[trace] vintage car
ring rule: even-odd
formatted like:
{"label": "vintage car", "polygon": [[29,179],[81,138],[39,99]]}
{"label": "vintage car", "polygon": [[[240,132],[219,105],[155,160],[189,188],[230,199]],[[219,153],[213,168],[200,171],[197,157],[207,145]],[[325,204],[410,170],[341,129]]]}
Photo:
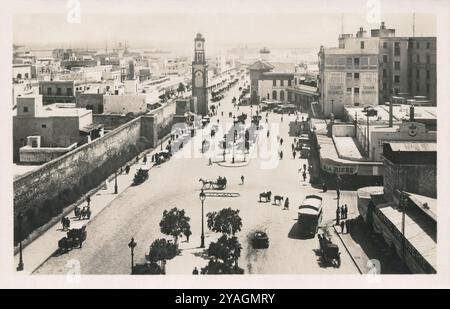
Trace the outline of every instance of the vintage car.
{"label": "vintage car", "polygon": [[252,236],[251,242],[254,249],[265,249],[269,247],[269,239],[267,235],[264,231],[255,231]]}
{"label": "vintage car", "polygon": [[147,168],[142,167],[138,169],[133,179],[133,185],[138,185],[142,183],[149,178],[149,169]]}

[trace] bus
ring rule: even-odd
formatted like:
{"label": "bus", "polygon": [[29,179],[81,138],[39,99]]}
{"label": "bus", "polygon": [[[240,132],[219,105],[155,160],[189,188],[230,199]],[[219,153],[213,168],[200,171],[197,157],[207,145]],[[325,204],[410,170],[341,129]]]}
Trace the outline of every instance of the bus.
{"label": "bus", "polygon": [[298,209],[298,219],[299,231],[302,236],[310,236],[314,237],[317,232],[322,219],[322,198],[316,195],[307,195]]}

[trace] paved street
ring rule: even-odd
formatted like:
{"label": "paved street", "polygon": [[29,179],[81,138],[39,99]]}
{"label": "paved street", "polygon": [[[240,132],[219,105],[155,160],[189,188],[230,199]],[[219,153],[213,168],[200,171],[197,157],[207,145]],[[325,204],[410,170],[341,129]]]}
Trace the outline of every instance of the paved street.
{"label": "paved street", "polygon": [[[138,186],[131,186],[125,189],[92,219],[87,226],[88,236],[81,249],[75,249],[66,254],[51,257],[36,270],[35,274],[66,274],[74,264],[79,262],[81,274],[130,274],[130,251],[127,245],[132,236],[138,244],[135,250],[135,262],[143,262],[152,242],[161,237],[170,238],[160,233],[159,224],[164,210],[174,207],[185,209],[191,220],[192,235],[189,243],[180,238],[181,255],[168,262],[166,268],[168,274],[191,274],[194,267],[200,268],[208,264],[199,248],[201,227],[201,203],[198,197],[201,186],[198,178],[215,179],[219,176],[225,176],[228,181],[226,191],[240,193],[239,198],[208,197],[205,202],[205,213],[227,207],[239,209],[243,222],[243,230],[237,234],[243,247],[239,265],[249,274],[358,274],[357,269],[336,235],[329,235],[340,247],[342,263],[340,268],[321,267],[315,251],[318,247],[318,239],[298,239],[296,231],[297,209],[305,195],[313,193],[322,196],[324,200],[324,214],[323,225],[332,225],[336,207],[336,192],[331,190],[325,193],[311,187],[308,178],[305,183],[297,170],[307,163],[305,159],[292,159],[291,146],[293,138],[288,136],[288,123],[295,120],[295,115],[283,115],[283,123],[279,114],[270,114],[268,124],[265,123],[265,112],[261,124],[265,127],[259,132],[258,142],[261,146],[268,140],[265,129],[270,125],[275,157],[275,165],[271,166],[259,158],[247,158],[247,164],[241,164],[242,156],[236,155],[238,168],[231,165],[232,151],[228,149],[227,164],[220,165],[222,149],[215,148],[212,167],[208,165],[209,153],[202,158],[200,153],[201,141],[209,137],[210,127],[219,121],[219,125],[233,121],[228,116],[229,110],[236,114],[244,112],[250,116],[250,107],[240,107],[239,111],[232,108],[231,99],[240,95],[236,85],[226,95],[219,108],[218,117],[213,117],[209,126],[201,131],[167,162],[151,170],[149,180]],[[248,236],[256,229],[265,230],[269,237],[271,246],[264,250],[253,250],[248,243]],[[258,203],[259,192],[270,191],[275,195],[289,196],[290,210],[282,210],[283,206],[276,206],[270,203]],[[348,203],[350,216],[357,212],[354,192],[345,192],[341,193],[341,203]],[[205,227],[206,237],[206,247],[219,236]],[[279,149],[276,135],[285,140]],[[282,160],[278,160],[278,150],[283,150],[284,156]],[[57,243],[49,242],[45,245],[56,249]],[[250,151],[255,155],[259,151],[254,145]],[[240,184],[241,175],[245,176],[245,185]],[[278,135],[274,127],[277,123],[280,127]],[[223,134],[215,137],[220,141]],[[195,158],[189,158],[192,153]]]}

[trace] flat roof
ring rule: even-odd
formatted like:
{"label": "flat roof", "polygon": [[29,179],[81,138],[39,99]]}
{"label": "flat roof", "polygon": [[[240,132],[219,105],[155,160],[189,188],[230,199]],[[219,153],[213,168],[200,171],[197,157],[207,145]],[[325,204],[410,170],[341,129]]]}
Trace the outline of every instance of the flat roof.
{"label": "flat roof", "polygon": [[388,143],[393,151],[414,152],[433,152],[437,151],[437,143],[435,142],[419,142],[410,141],[406,142],[390,142]]}
{"label": "flat roof", "polygon": [[62,107],[58,106],[58,102],[50,105],[46,105],[41,108],[36,115],[36,118],[43,117],[79,117],[88,114],[93,112],[84,108],[68,107]]}

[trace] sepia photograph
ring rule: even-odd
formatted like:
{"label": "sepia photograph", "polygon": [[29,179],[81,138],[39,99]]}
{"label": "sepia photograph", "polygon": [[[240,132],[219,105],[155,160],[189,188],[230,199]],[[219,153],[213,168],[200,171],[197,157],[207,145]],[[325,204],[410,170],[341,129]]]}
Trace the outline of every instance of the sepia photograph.
{"label": "sepia photograph", "polygon": [[[184,286],[196,287],[197,277],[232,280],[262,280],[270,287],[270,279],[253,275],[319,276],[318,282],[332,278],[364,278],[367,285],[398,274],[404,284],[415,275],[430,281],[449,273],[448,234],[437,231],[450,220],[446,206],[448,163],[438,159],[438,149],[448,161],[448,129],[440,128],[447,120],[441,109],[438,140],[438,110],[448,99],[448,4],[444,1],[393,1],[375,0],[351,1],[164,1],[42,0],[25,7],[11,5],[1,59],[7,70],[2,85],[5,125],[3,158],[2,186],[11,189],[2,201],[3,228],[12,237],[2,237],[8,275],[24,282],[44,279],[51,285],[88,281],[98,275],[120,275],[124,282],[185,278]],[[95,284],[108,284],[106,276]]]}

